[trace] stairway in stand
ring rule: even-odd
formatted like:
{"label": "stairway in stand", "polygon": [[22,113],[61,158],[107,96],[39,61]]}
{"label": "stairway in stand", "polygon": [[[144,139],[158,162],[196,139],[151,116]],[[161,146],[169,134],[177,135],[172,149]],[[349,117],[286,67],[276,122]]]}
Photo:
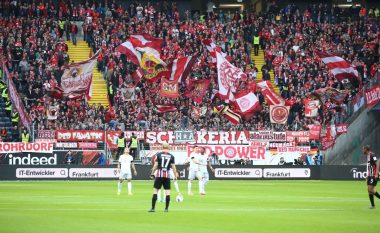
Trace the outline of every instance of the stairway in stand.
{"label": "stairway in stand", "polygon": [[[257,57],[256,55],[255,57],[253,48],[252,47],[251,60],[255,63],[257,70],[258,68],[258,73],[256,78],[256,82],[261,82],[262,80],[263,74],[261,70],[262,66],[265,65],[265,62],[263,50],[259,49],[259,52]],[[271,79],[271,83],[274,89],[277,93],[280,93],[278,86],[275,83],[275,78],[273,69],[272,68],[269,72]]]}
{"label": "stairway in stand", "polygon": [[[93,81],[92,90],[92,97],[88,104],[91,106],[92,104],[96,104],[100,103],[104,106],[109,106],[107,87],[105,80],[103,78],[102,73],[98,71],[96,67],[95,66],[93,73],[93,78],[92,83]],[[88,47],[86,42],[78,40],[76,46],[73,45],[71,41],[66,41],[66,42],[68,46],[68,53],[70,57],[70,61],[79,62],[89,59],[90,51],[91,49]]]}

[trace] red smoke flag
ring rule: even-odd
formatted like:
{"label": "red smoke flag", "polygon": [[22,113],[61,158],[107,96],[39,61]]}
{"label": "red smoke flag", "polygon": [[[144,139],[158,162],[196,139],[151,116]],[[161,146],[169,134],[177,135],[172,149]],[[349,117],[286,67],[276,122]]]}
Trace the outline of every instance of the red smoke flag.
{"label": "red smoke flag", "polygon": [[304,102],[305,108],[305,116],[308,117],[316,117],[318,115],[318,111],[320,106],[320,104],[319,100],[312,100],[307,98],[306,100],[305,98],[305,104]]}
{"label": "red smoke flag", "polygon": [[178,81],[176,80],[172,80],[172,81],[165,78],[163,78],[161,79],[160,88],[160,96],[164,97],[173,98],[178,98]]}
{"label": "red smoke flag", "polygon": [[290,107],[288,106],[282,106],[270,105],[270,117],[271,123],[280,124],[286,124],[287,122],[290,110]]}
{"label": "red smoke flag", "polygon": [[268,104],[269,105],[277,105],[281,106],[288,105],[286,101],[280,95],[276,93],[273,87],[269,81],[262,81],[258,83],[257,82],[257,87],[261,88],[261,91],[264,96],[266,101]]}
{"label": "red smoke flag", "polygon": [[258,99],[254,93],[252,92],[248,92],[250,93],[240,93],[234,94],[234,99],[232,102],[236,108],[237,107],[240,111],[242,113],[247,113],[251,112],[256,111],[260,104]]}
{"label": "red smoke flag", "polygon": [[210,80],[204,79],[200,79],[202,80],[190,80],[190,82],[187,88],[185,95],[186,96],[192,99],[197,103],[202,103],[203,98],[205,94],[210,83]]}
{"label": "red smoke flag", "polygon": [[340,81],[342,81],[346,79],[355,79],[360,82],[358,72],[354,66],[353,66],[348,62],[342,58],[338,56],[333,55],[321,52],[317,52],[318,57],[321,58],[322,61],[327,67],[334,76]]}
{"label": "red smoke flag", "polygon": [[229,99],[229,94],[230,92],[234,92],[237,88],[238,82],[240,79],[247,79],[247,77],[245,73],[240,69],[234,66],[223,57],[221,52],[220,51],[218,48],[214,50],[216,54],[217,60],[218,83],[219,89],[219,97],[225,99]]}

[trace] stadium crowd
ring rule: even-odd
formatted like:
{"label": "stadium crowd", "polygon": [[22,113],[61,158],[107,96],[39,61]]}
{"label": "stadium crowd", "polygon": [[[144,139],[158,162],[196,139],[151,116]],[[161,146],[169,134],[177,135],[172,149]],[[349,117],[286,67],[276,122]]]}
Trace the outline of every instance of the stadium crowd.
{"label": "stadium crowd", "polygon": [[[229,130],[257,129],[296,130],[306,129],[306,124],[315,123],[326,124],[330,122],[341,123],[352,113],[351,102],[361,86],[339,83],[314,53],[319,50],[339,55],[357,67],[364,85],[380,74],[379,51],[379,9],[359,9],[351,8],[345,11],[335,6],[313,5],[302,11],[295,5],[289,5],[282,9],[273,4],[266,13],[259,15],[249,12],[235,13],[219,11],[213,14],[192,14],[188,11],[180,12],[175,3],[149,3],[145,5],[136,2],[126,7],[112,3],[106,5],[102,3],[75,4],[70,1],[59,1],[58,5],[46,2],[12,1],[6,0],[0,2],[0,42],[1,58],[6,64],[19,92],[23,97],[26,110],[38,129],[122,129],[192,129]],[[217,88],[217,77],[216,66],[203,43],[203,39],[210,39],[220,46],[225,53],[232,58],[231,63],[245,71],[249,77],[240,86],[244,89],[252,88],[258,72],[263,72],[263,80],[274,79],[280,90],[281,96],[293,102],[287,126],[270,124],[268,108],[261,93],[256,91],[263,109],[237,125],[233,125],[224,118],[213,112],[213,107],[219,100],[213,97]],[[135,80],[132,75],[137,67],[129,61],[125,55],[114,52],[117,46],[127,40],[130,34],[147,33],[155,37],[163,38],[162,56],[164,61],[170,63],[173,59],[197,54],[198,59],[190,75],[190,79],[210,79],[211,83],[201,105],[182,94],[186,91],[186,82],[180,84],[180,96],[176,99],[164,98],[159,95],[159,85]],[[112,108],[96,105],[89,106],[84,99],[72,100],[62,100],[51,98],[49,91],[60,84],[60,78],[63,73],[63,65],[71,63],[67,50],[67,40],[72,40],[78,29],[74,21],[81,21],[79,30],[83,30],[83,38],[94,51],[101,49],[97,68],[103,73],[109,89],[114,93],[111,97]],[[305,118],[303,100],[314,91],[326,87],[332,87],[350,92],[340,104],[328,98],[317,118]],[[266,65],[257,68],[251,56],[254,36],[260,36],[260,46],[264,51]],[[158,104],[175,105],[179,111],[159,114],[154,106]],[[46,111],[50,105],[59,106],[58,120],[47,120]],[[275,76],[270,78],[269,70],[274,70]]]}

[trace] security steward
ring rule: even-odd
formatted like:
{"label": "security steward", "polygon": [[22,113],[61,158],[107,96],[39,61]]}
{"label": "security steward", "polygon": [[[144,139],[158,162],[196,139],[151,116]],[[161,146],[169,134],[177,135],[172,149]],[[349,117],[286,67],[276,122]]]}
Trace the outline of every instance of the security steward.
{"label": "security steward", "polygon": [[21,136],[21,142],[26,143],[28,143],[30,140],[30,136],[26,129],[24,128],[22,133]]}
{"label": "security steward", "polygon": [[138,145],[138,140],[135,134],[133,132],[131,138],[129,145],[130,151],[131,156],[132,154],[134,161],[136,158],[137,151]]}

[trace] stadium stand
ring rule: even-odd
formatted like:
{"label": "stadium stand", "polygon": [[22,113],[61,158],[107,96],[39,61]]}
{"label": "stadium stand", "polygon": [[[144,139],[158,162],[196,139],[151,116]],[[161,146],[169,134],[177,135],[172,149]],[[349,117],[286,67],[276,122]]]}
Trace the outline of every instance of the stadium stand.
{"label": "stadium stand", "polygon": [[[353,114],[353,101],[358,93],[376,83],[379,75],[379,62],[378,29],[379,9],[343,10],[335,6],[313,5],[306,9],[300,9],[294,4],[281,8],[273,4],[266,13],[259,15],[249,12],[238,13],[222,12],[201,16],[179,11],[175,3],[141,5],[137,3],[127,6],[111,3],[107,5],[86,3],[82,4],[60,1],[56,4],[18,2],[14,6],[11,1],[2,1],[0,22],[2,30],[0,37],[2,59],[11,75],[28,113],[36,129],[103,129],[118,130],[145,129],[158,130],[181,129],[237,130],[254,129],[301,130],[314,123],[326,125],[332,122],[336,124],[342,123]],[[212,39],[231,59],[231,63],[247,73],[249,79],[241,84],[244,89],[249,89],[253,81],[269,80],[281,96],[293,103],[286,126],[272,124],[269,119],[269,109],[260,91],[256,91],[262,110],[244,119],[240,124],[235,125],[213,111],[214,106],[219,100],[212,95],[217,87],[217,75],[216,66],[203,43],[203,39]],[[135,80],[133,75],[137,67],[123,54],[114,51],[116,47],[128,39],[130,34],[145,33],[165,39],[162,49],[163,58],[167,63],[175,58],[197,54],[198,58],[188,80],[212,80],[201,105],[184,96],[186,83],[180,85],[180,96],[177,100],[159,96],[159,84]],[[86,42],[93,54],[100,49],[96,74],[102,73],[106,86],[94,90],[95,98],[104,97],[88,103],[84,98],[75,100],[51,98],[53,92],[60,84],[64,66],[74,60],[73,56],[83,60],[89,56],[86,49],[81,55],[71,55],[75,47],[67,36],[74,21],[79,27],[78,46]],[[359,70],[361,85],[343,84],[336,79],[316,55],[317,51],[338,54]],[[329,96],[315,119],[305,117],[304,99],[313,92],[324,87],[332,87],[341,91],[347,91],[347,95],[340,101],[335,101]],[[46,111],[51,105],[59,106],[58,119],[51,121],[47,120]],[[154,107],[159,104],[176,106],[177,111],[162,113]],[[1,126],[6,126],[8,136],[12,122],[1,112]],[[255,36],[260,36],[260,46],[258,57],[254,55],[253,42]],[[104,100],[106,87],[110,103]],[[351,21],[344,20],[348,14],[352,14]],[[103,82],[97,74],[95,82]],[[9,136],[3,140],[16,140]]]}

